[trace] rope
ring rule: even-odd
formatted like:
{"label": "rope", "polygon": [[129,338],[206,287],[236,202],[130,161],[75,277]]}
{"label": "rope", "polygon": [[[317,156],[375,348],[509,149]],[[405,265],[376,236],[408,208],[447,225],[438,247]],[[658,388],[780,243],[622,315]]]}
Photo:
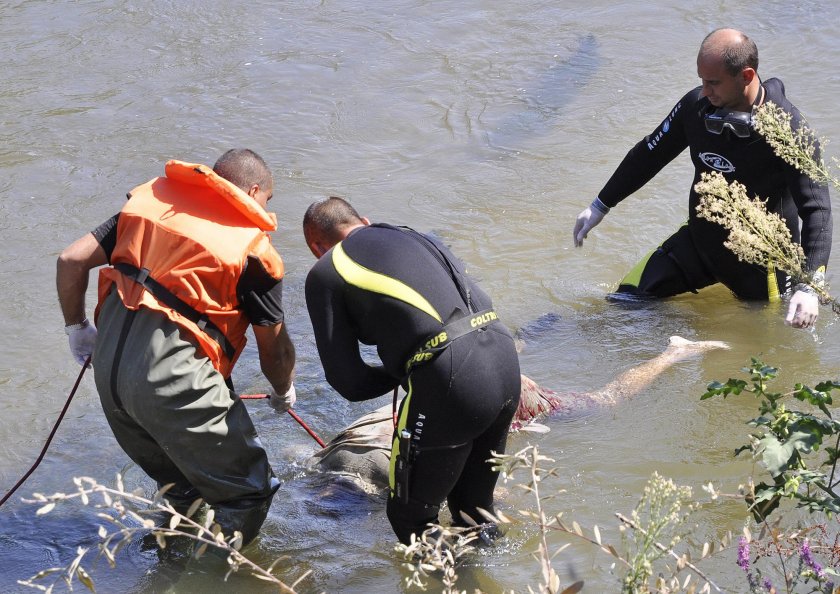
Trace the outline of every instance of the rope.
{"label": "rope", "polygon": [[[29,477],[36,469],[43,459],[60,424],[63,419],[78,388],[86,370],[90,363],[91,357],[88,357],[79,374],[64,406],[49,435],[36,461],[14,486],[0,500],[1,507]],[[292,409],[288,410],[289,415],[305,429],[322,448],[326,446],[322,439],[307,426],[307,425]],[[271,397],[267,394],[252,394],[250,395],[241,395],[240,398],[245,399],[263,399]]]}
{"label": "rope", "polygon": [[[325,442],[313,431],[307,425],[292,409],[288,409],[287,412],[300,426],[304,428],[307,432],[322,448],[326,447]],[[241,399],[265,399],[270,398],[270,394],[245,394],[240,396]]]}
{"label": "rope", "polygon": [[88,356],[82,368],[63,408],[46,441],[36,461],[26,473],[4,497],[0,501],[0,506],[4,504],[12,495],[27,479],[35,470],[42,461],[49,446],[57,430],[59,425],[63,419],[75,394],[84,374],[90,363],[92,357]]}

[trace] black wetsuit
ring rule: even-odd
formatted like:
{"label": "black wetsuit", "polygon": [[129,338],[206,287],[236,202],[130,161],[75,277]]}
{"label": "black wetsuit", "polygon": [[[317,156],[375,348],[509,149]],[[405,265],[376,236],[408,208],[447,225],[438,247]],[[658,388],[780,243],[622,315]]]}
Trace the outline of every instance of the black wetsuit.
{"label": "black wetsuit", "polygon": [[[809,270],[816,270],[827,265],[832,241],[832,220],[828,186],[814,182],[778,157],[766,141],[753,128],[749,138],[740,138],[726,130],[718,136],[705,129],[704,117],[715,110],[698,86],[683,97],[653,133],[643,139],[632,148],[599,194],[600,201],[611,208],[644,185],[687,147],[696,169],[689,196],[689,216],[686,224],[635,267],[620,284],[619,291],[661,297],[699,289],[717,282],[723,283],[740,298],[765,300],[773,297],[774,289],[784,292],[785,276],[774,278],[762,267],[741,262],[723,243],[728,232],[720,225],[699,218],[696,213],[699,197],[694,188],[703,172],[720,171],[728,181],[737,180],[746,187],[749,196],[767,200],[767,209],[784,217],[794,240],[802,243]],[[802,119],[800,112],[785,98],[783,82],[773,77],[763,83],[764,93],[760,92],[756,101],[773,102],[792,115],[792,126],[798,127]],[[801,238],[799,226],[800,218],[802,222]]]}
{"label": "black wetsuit", "polygon": [[[520,386],[519,363],[511,333],[497,320],[451,341],[435,357],[406,370],[406,364],[427,341],[434,341],[456,321],[496,318],[478,313],[492,309],[491,299],[464,273],[462,266],[445,247],[409,229],[373,224],[356,230],[317,262],[306,279],[306,300],[327,381],[347,400],[357,401],[375,398],[402,384],[407,393],[400,406],[399,420],[392,451],[388,516],[398,538],[408,544],[412,533],[420,534],[428,522],[436,522],[440,505],[446,498],[455,523],[465,525],[459,513],[464,512],[480,524],[483,520],[476,508],[493,509],[493,492],[498,475],[487,462],[491,451],[504,452],[508,429],[519,400]],[[376,346],[382,365],[375,367],[364,362],[359,343]],[[400,434],[405,428],[411,436],[403,440],[402,459],[409,462],[408,471],[399,471]]]}

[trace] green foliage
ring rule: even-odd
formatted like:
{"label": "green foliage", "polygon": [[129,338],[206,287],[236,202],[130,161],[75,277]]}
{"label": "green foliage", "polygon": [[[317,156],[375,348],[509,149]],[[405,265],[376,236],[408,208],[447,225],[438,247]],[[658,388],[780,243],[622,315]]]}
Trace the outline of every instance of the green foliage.
{"label": "green foliage", "polygon": [[[724,383],[716,381],[710,383],[700,400],[749,393],[759,400],[758,407],[759,415],[747,423],[758,429],[750,437],[750,442],[735,452],[750,451],[771,476],[773,482],[756,485],[754,496],[748,498],[753,513],[760,521],[775,510],[781,498],[788,498],[812,512],[837,513],[840,509],[840,494],[837,490],[840,479],[837,474],[838,451],[840,447],[840,422],[833,419],[829,406],[833,403],[831,391],[840,388],[839,381],[825,381],[811,387],[798,382],[791,391],[785,393],[769,391],[768,384],[777,377],[778,370],[752,357],[750,366],[742,369],[750,377],[749,382],[741,379],[730,379]],[[811,410],[799,410],[787,407],[791,399],[810,405]]]}

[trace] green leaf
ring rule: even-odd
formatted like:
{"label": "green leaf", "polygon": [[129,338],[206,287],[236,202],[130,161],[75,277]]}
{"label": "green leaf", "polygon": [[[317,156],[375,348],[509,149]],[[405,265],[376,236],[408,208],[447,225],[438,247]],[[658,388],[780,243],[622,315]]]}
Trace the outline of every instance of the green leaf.
{"label": "green leaf", "polygon": [[701,396],[701,400],[705,400],[716,395],[722,395],[724,398],[731,394],[740,394],[746,387],[746,382],[742,380],[738,380],[730,378],[725,384],[715,381],[708,384],[706,393]]}
{"label": "green leaf", "polygon": [[750,507],[749,509],[757,522],[762,522],[774,511],[778,508],[781,499],[780,494],[782,488],[777,485],[768,485],[763,482],[755,486],[755,497],[748,495],[745,498]]}
{"label": "green leaf", "polygon": [[799,454],[794,441],[788,440],[785,442],[781,442],[772,434],[767,434],[759,441],[759,449],[761,453],[761,461],[772,477],[776,478],[783,474],[793,464],[799,459]]}
{"label": "green leaf", "polygon": [[825,381],[816,385],[814,389],[818,391],[825,392],[829,392],[833,389],[840,388],[840,381]]}
{"label": "green leaf", "polygon": [[821,411],[831,418],[831,414],[826,405],[832,405],[832,399],[830,395],[827,391],[817,389],[813,389],[798,382],[794,388],[793,396],[798,400],[807,402],[815,406],[819,407]]}

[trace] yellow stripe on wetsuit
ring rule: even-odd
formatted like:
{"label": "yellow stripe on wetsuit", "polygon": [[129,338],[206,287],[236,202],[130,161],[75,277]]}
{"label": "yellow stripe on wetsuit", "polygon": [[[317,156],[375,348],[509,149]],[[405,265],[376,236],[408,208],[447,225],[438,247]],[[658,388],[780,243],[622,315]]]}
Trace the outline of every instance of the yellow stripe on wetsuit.
{"label": "yellow stripe on wetsuit", "polygon": [[409,304],[426,313],[442,324],[442,319],[433,306],[418,292],[401,281],[366,268],[352,260],[343,249],[339,242],[332,250],[332,262],[339,275],[348,283],[359,288],[391,297]]}
{"label": "yellow stripe on wetsuit", "polygon": [[768,302],[777,302],[781,300],[777,276],[776,274],[776,270],[772,262],[767,268],[767,280]]}
{"label": "yellow stripe on wetsuit", "polygon": [[399,453],[399,436],[402,430],[406,428],[413,389],[410,375],[407,380],[408,389],[401,409],[401,413],[396,427],[394,432],[395,436],[392,442],[392,448],[389,463],[389,481],[390,497],[395,496],[395,472],[396,460]]}

